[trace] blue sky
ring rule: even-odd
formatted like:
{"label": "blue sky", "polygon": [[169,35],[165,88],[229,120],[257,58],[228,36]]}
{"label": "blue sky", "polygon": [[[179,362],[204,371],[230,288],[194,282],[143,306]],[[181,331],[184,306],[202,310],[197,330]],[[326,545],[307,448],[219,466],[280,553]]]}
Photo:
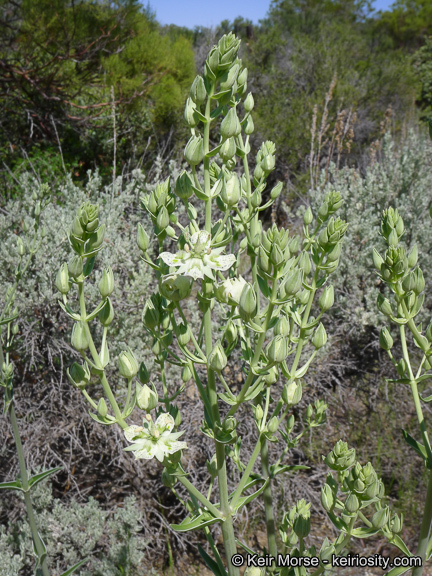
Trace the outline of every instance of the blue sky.
{"label": "blue sky", "polygon": [[[214,27],[223,20],[227,19],[232,21],[236,17],[240,15],[248,18],[255,22],[265,17],[267,11],[270,4],[270,0],[217,0],[217,2],[210,0],[150,0],[150,6],[156,13],[157,20],[162,24],[175,24],[179,26],[186,26],[192,28],[196,26]],[[392,4],[394,0],[375,0],[374,5],[377,10],[384,10]]]}

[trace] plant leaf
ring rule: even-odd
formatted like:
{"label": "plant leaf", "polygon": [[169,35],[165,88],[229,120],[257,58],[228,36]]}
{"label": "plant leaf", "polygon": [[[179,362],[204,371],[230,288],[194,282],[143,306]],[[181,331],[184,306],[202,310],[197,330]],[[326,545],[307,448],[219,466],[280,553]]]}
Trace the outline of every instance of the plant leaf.
{"label": "plant leaf", "polygon": [[61,576],[69,576],[89,560],[88,558],[83,560],[82,560],[70,568],[60,575]]}
{"label": "plant leaf", "polygon": [[216,561],[207,554],[200,544],[198,544],[198,548],[199,552],[207,567],[212,571],[215,576],[226,576],[227,574],[225,570],[223,572],[221,571],[219,566]]}
{"label": "plant leaf", "polygon": [[418,442],[408,433],[404,430],[402,428],[402,432],[405,440],[425,461],[428,466],[428,459],[426,451],[424,445]]}
{"label": "plant leaf", "polygon": [[55,474],[61,470],[62,470],[62,467],[57,467],[45,471],[41,473],[37,474],[33,476],[29,479],[29,488],[31,488],[36,485],[43,480],[48,477]]}
{"label": "plant leaf", "polygon": [[191,515],[186,517],[181,523],[177,525],[173,524],[170,525],[173,530],[177,532],[183,532],[200,529],[213,524],[219,522],[220,519],[216,518],[208,511],[202,511],[204,512],[195,513]]}
{"label": "plant leaf", "polygon": [[0,489],[8,489],[25,492],[19,480],[16,481],[0,483]]}

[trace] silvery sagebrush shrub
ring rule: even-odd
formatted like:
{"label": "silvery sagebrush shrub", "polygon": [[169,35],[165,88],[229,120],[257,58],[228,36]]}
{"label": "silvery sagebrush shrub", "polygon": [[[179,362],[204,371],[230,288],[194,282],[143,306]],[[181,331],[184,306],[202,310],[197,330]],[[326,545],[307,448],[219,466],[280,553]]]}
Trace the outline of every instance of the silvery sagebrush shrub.
{"label": "silvery sagebrush shrub", "polygon": [[[88,563],[80,571],[80,576],[118,576],[126,574],[130,576],[143,573],[140,569],[145,554],[146,542],[140,534],[140,513],[134,497],[125,498],[124,507],[117,509],[115,513],[110,513],[102,509],[99,503],[91,497],[85,505],[79,503],[74,500],[66,505],[59,500],[53,498],[51,484],[39,483],[32,492],[32,502],[43,530],[43,537],[53,570],[60,572],[64,563],[71,565],[83,556],[89,557]],[[0,531],[0,576],[17,576],[30,569],[34,563],[30,528],[27,521],[19,521],[14,525],[9,526],[7,531],[2,527]]]}
{"label": "silvery sagebrush shrub", "polygon": [[343,218],[349,223],[344,246],[344,257],[333,275],[339,312],[337,321],[342,324],[344,332],[360,332],[367,327],[379,326],[380,318],[376,308],[376,297],[382,286],[370,259],[380,227],[381,213],[390,204],[403,214],[405,225],[405,241],[412,246],[417,245],[417,251],[423,255],[424,267],[432,267],[432,229],[429,221],[428,210],[432,177],[432,146],[429,138],[420,131],[411,130],[399,146],[389,131],[384,135],[379,155],[375,161],[369,161],[364,169],[346,167],[339,169],[333,163],[330,168],[330,181],[323,189],[319,186],[309,192],[311,206],[316,210],[329,190],[338,191],[344,201],[340,211]]}
{"label": "silvery sagebrush shrub", "polygon": [[[326,344],[327,336],[322,320],[335,301],[331,276],[338,266],[347,225],[337,214],[343,203],[339,192],[329,191],[316,210],[306,209],[302,239],[275,225],[264,231],[259,215],[281,194],[282,183],[267,191],[267,179],[275,165],[275,146],[270,140],[261,145],[251,172],[249,137],[253,132],[253,95],[247,92],[247,71],[237,57],[240,41],[232,34],[223,36],[206,59],[203,75],[195,78],[185,108],[185,119],[192,133],[184,152],[190,168],[180,173],[174,182],[168,178],[142,197],[142,204],[153,225],[153,234],[139,222],[136,239],[145,263],[155,271],[159,285],[146,300],[142,314],[142,330],[151,336],[155,362],[151,371],[142,360],[146,345],[131,346],[119,354],[116,374],[110,373],[110,327],[116,312],[111,298],[117,277],[109,265],[93,280],[93,269],[109,235],[96,203],[82,203],[68,229],[72,255],[60,266],[56,279],[62,309],[74,322],[70,341],[83,360],[72,364],[67,372],[70,383],[81,390],[89,405],[91,417],[100,425],[118,425],[123,431],[127,450],[138,459],[160,461],[163,481],[183,503],[188,516],[172,529],[179,532],[202,530],[209,545],[198,549],[204,562],[215,575],[239,576],[239,568],[245,561],[238,551],[246,552],[249,559],[262,559],[265,569],[250,564],[245,574],[316,575],[332,569],[333,555],[345,554],[352,539],[381,535],[404,553],[408,551],[399,534],[402,528],[401,518],[391,513],[384,499],[384,486],[370,463],[362,466],[345,442],[339,441],[324,459],[330,470],[321,495],[322,504],[338,533],[325,538],[319,550],[307,540],[311,529],[310,504],[303,500],[289,503],[280,515],[273,507],[273,487],[275,477],[304,467],[289,464],[289,452],[298,445],[304,433],[325,423],[326,404],[318,399],[299,419],[297,408],[302,396],[302,380],[317,353]],[[203,434],[214,446],[207,463],[208,488],[201,492],[188,477],[187,449],[197,438],[184,436],[177,400],[192,379],[201,402],[202,422],[195,435]],[[259,497],[264,503],[267,544],[264,550],[253,550],[235,534],[237,512]],[[242,447],[241,409],[252,412],[256,430],[256,445],[246,459]],[[233,388],[224,376],[237,349],[242,359],[240,390]],[[213,537],[213,526],[221,526],[224,555]],[[126,398],[116,397],[116,384],[120,379],[128,385]],[[100,294],[94,302],[87,295],[92,279]],[[197,300],[200,315],[191,319],[187,308]],[[288,565],[276,565],[279,553],[288,559]],[[156,238],[157,252],[152,254],[152,236]],[[224,319],[219,326],[213,323],[215,315]],[[250,271],[250,277],[240,276],[240,270]],[[273,558],[273,565],[265,564],[267,557]],[[181,369],[181,379],[172,376]]]}
{"label": "silvery sagebrush shrub", "polygon": [[[50,363],[52,381],[56,379],[56,365],[52,362],[56,355],[70,355],[70,350],[64,347],[58,336],[50,334],[49,325],[56,316],[56,310],[53,306],[57,257],[66,258],[69,245],[66,222],[73,214],[77,200],[81,202],[96,195],[104,206],[104,215],[114,232],[115,250],[111,251],[111,262],[123,283],[117,287],[120,300],[124,300],[121,287],[132,292],[134,297],[129,299],[125,307],[118,306],[116,332],[112,341],[118,343],[118,350],[124,347],[125,329],[130,343],[142,342],[142,334],[137,335],[133,323],[129,321],[131,309],[140,307],[152,278],[143,274],[138,257],[138,247],[130,242],[130,235],[135,235],[139,194],[150,184],[144,184],[144,177],[140,171],[135,171],[127,183],[118,177],[115,185],[102,189],[99,175],[89,173],[89,182],[84,190],[75,186],[70,177],[56,196],[57,203],[48,203],[49,188],[41,184],[35,176],[28,174],[22,175],[20,183],[24,193],[20,199],[6,203],[0,216],[0,234],[2,238],[2,264],[0,271],[2,290],[0,295],[2,342],[1,382],[4,389],[5,417],[9,416],[18,452],[21,478],[25,467],[24,452],[20,442],[18,425],[12,400],[14,379],[19,375],[14,368],[17,358],[11,359],[12,346],[21,356],[17,361],[23,363],[24,373],[31,370],[26,361],[39,369],[46,363],[45,350],[35,348],[33,339],[38,327],[35,317],[42,317],[48,325],[39,327],[40,338],[47,340],[48,358]],[[44,574],[48,573],[48,564],[44,551],[44,545],[42,539],[39,544],[39,558],[36,570]],[[28,479],[33,485],[61,469],[57,467]],[[38,539],[36,524],[40,525],[36,517],[27,525],[33,538]],[[18,309],[20,314],[20,324],[25,326],[23,342],[18,339],[19,329],[17,323]],[[19,479],[15,482],[4,482],[2,488],[19,489]],[[28,512],[32,500],[25,492],[25,504]],[[10,568],[21,565],[21,561],[14,556]],[[69,558],[65,553],[62,562],[68,562]],[[52,551],[47,540],[49,556]],[[41,226],[41,212],[45,225]],[[44,249],[39,250],[42,240]],[[170,167],[175,174],[175,167]],[[30,476],[29,467],[26,474]]]}
{"label": "silvery sagebrush shrub", "polygon": [[[413,569],[412,576],[421,576],[424,562],[432,557],[432,451],[427,424],[425,420],[425,406],[432,401],[432,396],[426,392],[432,376],[432,319],[427,323],[423,323],[418,319],[425,300],[425,280],[422,269],[419,264],[419,252],[416,244],[410,243],[408,233],[406,243],[401,241],[406,231],[406,226],[402,217],[398,210],[391,207],[382,212],[380,231],[386,245],[386,250],[383,256],[377,249],[373,250],[373,264],[380,278],[389,290],[389,299],[382,292],[377,295],[377,307],[395,329],[392,334],[387,326],[382,328],[380,334],[380,345],[388,354],[397,372],[398,377],[390,381],[397,385],[409,385],[412,395],[419,428],[418,432],[420,441],[416,439],[403,429],[403,435],[408,444],[424,462],[428,472],[428,484],[416,555],[421,561],[421,565]],[[400,358],[392,353],[395,332],[399,332],[402,353]],[[418,351],[408,349],[413,343]],[[397,574],[404,574],[402,568]],[[429,216],[432,216],[432,204]],[[413,555],[406,550],[408,556]]]}
{"label": "silvery sagebrush shrub", "polygon": [[[14,368],[11,358],[12,346],[19,329],[16,321],[20,315],[15,303],[16,296],[21,285],[21,280],[25,277],[34,256],[39,250],[46,235],[45,229],[41,227],[41,214],[49,203],[48,193],[49,189],[46,184],[34,189],[30,200],[31,210],[29,218],[24,221],[22,227],[22,234],[16,236],[16,243],[11,253],[16,258],[17,264],[9,287],[5,290],[0,313],[0,385],[3,389],[3,415],[9,418],[19,462],[19,474],[15,481],[4,482],[0,483],[0,489],[15,491],[23,495],[29,529],[29,536],[32,541],[33,553],[36,558],[35,575],[49,576],[46,547],[41,536],[31,497],[31,492],[41,482],[58,472],[61,468],[54,468],[32,475],[29,472],[26,465],[19,427],[14,405]],[[20,567],[20,560],[14,555],[11,562],[7,562],[8,568],[14,570]],[[84,563],[80,561],[61,575],[66,576],[72,573]],[[2,547],[5,543],[4,532],[2,534]]]}

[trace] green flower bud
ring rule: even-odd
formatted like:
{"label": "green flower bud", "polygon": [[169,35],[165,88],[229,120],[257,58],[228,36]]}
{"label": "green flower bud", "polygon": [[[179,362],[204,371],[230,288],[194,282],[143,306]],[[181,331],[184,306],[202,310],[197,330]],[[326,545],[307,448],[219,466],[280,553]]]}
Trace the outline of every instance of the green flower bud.
{"label": "green flower bud", "polygon": [[104,398],[103,397],[99,400],[98,404],[97,411],[99,415],[103,418],[105,418],[107,415],[108,411],[106,403]]}
{"label": "green flower bud", "polygon": [[397,247],[399,243],[399,238],[397,233],[395,229],[394,230],[393,228],[388,237],[388,240],[389,246],[393,247]]}
{"label": "green flower bud", "polygon": [[342,244],[343,243],[339,242],[334,246],[334,248],[330,250],[327,254],[327,263],[334,262],[338,262],[342,249]]}
{"label": "green flower bud", "polygon": [[254,100],[253,96],[251,92],[250,91],[246,98],[243,105],[246,112],[249,113],[253,110],[254,106]]}
{"label": "green flower bud", "polygon": [[261,166],[264,171],[268,173],[275,169],[275,156],[273,155],[268,155],[263,158],[263,159],[261,163]]}
{"label": "green flower bud", "polygon": [[182,371],[182,381],[185,383],[189,381],[193,377],[192,372],[189,366],[190,365],[188,365],[184,367]]}
{"label": "green flower bud", "polygon": [[89,383],[91,375],[87,364],[81,365],[75,362],[71,366],[67,371],[68,378],[72,385],[80,389],[82,389]]}
{"label": "green flower bud", "polygon": [[357,497],[354,493],[351,493],[347,498],[345,502],[345,508],[349,514],[353,514],[357,512],[359,510],[360,504],[360,503]]}
{"label": "green flower bud", "polygon": [[144,385],[148,383],[150,379],[150,376],[148,371],[144,362],[141,362],[139,368],[138,373],[137,375],[140,382],[140,383]]}
{"label": "green flower bud", "polygon": [[413,289],[414,293],[418,295],[424,290],[425,286],[425,282],[422,270],[418,267],[414,270],[414,275],[415,281]]}
{"label": "green flower bud", "polygon": [[195,112],[196,112],[196,106],[192,99],[188,98],[186,102],[184,114],[184,119],[189,128],[193,128],[197,125],[199,121],[198,117]]}
{"label": "green flower bud", "polygon": [[85,245],[85,249],[86,255],[100,250],[105,236],[105,225],[103,224],[95,232],[91,234]]}
{"label": "green flower bud", "polygon": [[263,576],[263,571],[261,568],[253,566],[249,566],[251,567],[246,568],[244,575],[245,576]]}
{"label": "green flower bud", "polygon": [[237,79],[238,85],[241,86],[245,85],[245,84],[247,81],[248,76],[248,72],[247,68],[244,68],[239,75]]}
{"label": "green flower bud", "polygon": [[57,274],[56,279],[56,286],[58,291],[63,294],[67,294],[69,292],[70,288],[69,278],[68,267],[65,262],[60,268]]}
{"label": "green flower bud", "polygon": [[260,269],[264,272],[270,273],[271,267],[268,256],[263,246],[260,246],[259,251],[258,265]]}
{"label": "green flower bud", "polygon": [[118,368],[120,375],[124,377],[129,379],[134,377],[138,374],[139,367],[138,363],[133,353],[129,347],[128,349],[120,353],[118,360]]}
{"label": "green flower bud", "polygon": [[408,256],[408,265],[411,269],[413,267],[417,264],[418,258],[418,248],[416,243],[412,248]]}
{"label": "green flower bud", "polygon": [[78,351],[84,351],[89,347],[89,343],[84,325],[80,320],[74,324],[72,331],[71,338],[71,343],[72,347]]}
{"label": "green flower bud", "polygon": [[331,488],[328,484],[325,484],[321,489],[321,503],[324,509],[328,512],[332,512],[336,502],[335,497]]}
{"label": "green flower bud", "polygon": [[139,385],[137,385],[138,390],[137,395],[136,403],[139,409],[149,412],[155,408],[158,404],[158,396],[155,390],[151,390],[146,384],[142,388],[138,388]]}
{"label": "green flower bud", "polygon": [[386,298],[381,294],[379,294],[377,298],[377,306],[380,312],[382,312],[384,315],[389,316],[393,314],[392,308],[389,300]]}
{"label": "green flower bud", "polygon": [[254,412],[255,419],[257,423],[260,423],[263,417],[263,415],[264,413],[262,408],[259,404],[255,406],[252,406],[252,408]]}
{"label": "green flower bud", "polygon": [[226,91],[230,90],[233,86],[237,78],[239,70],[239,65],[237,64],[226,70],[221,78],[220,83],[220,91]]}
{"label": "green flower bud", "polygon": [[282,393],[282,399],[285,404],[292,406],[297,405],[301,401],[302,395],[302,386],[300,382],[295,381],[291,381],[284,386]]}
{"label": "green flower bud", "polygon": [[289,343],[288,339],[281,335],[277,335],[268,345],[266,351],[267,356],[269,360],[276,363],[280,363],[284,361],[287,357],[289,352]]}
{"label": "green flower bud", "polygon": [[329,206],[328,204],[325,200],[320,207],[318,211],[318,216],[317,214],[318,221],[322,223],[323,222],[327,219],[329,212]]}
{"label": "green flower bud", "polygon": [[143,312],[142,318],[144,325],[147,329],[152,330],[157,326],[158,326],[160,321],[158,309],[154,306],[152,299],[148,299],[144,307]]}
{"label": "green flower bud", "polygon": [[297,294],[301,290],[302,286],[303,278],[303,269],[297,269],[289,275],[284,283],[283,287],[287,296],[293,296]]}
{"label": "green flower bud", "polygon": [[199,74],[194,80],[192,84],[190,92],[190,96],[194,102],[198,105],[200,105],[204,103],[206,99],[207,95],[204,80]]}
{"label": "green flower bud", "polygon": [[305,276],[309,275],[311,271],[311,263],[309,255],[307,252],[303,252],[300,257],[298,265],[303,271]]}
{"label": "green flower bud", "polygon": [[240,316],[244,322],[248,322],[256,316],[257,310],[257,297],[255,293],[254,288],[247,282],[243,288],[240,298],[239,305],[239,310]]}
{"label": "green flower bud", "polygon": [[319,306],[322,312],[325,312],[333,306],[334,302],[334,289],[332,285],[328,285],[330,286],[326,286],[321,295],[319,299]]}
{"label": "green flower bud", "polygon": [[112,269],[109,267],[103,271],[102,276],[99,282],[98,287],[100,293],[102,298],[106,298],[111,295],[114,289],[114,278]]}
{"label": "green flower bud", "polygon": [[278,182],[273,188],[270,193],[270,198],[273,200],[277,199],[280,195],[282,191],[283,185],[283,183],[282,182]]}
{"label": "green flower bud", "polygon": [[384,262],[383,258],[381,256],[375,248],[373,250],[373,259],[374,265],[377,271],[379,272],[381,271],[381,267]]}
{"label": "green flower bud", "polygon": [[381,529],[388,523],[389,515],[389,511],[388,507],[376,511],[371,520],[372,524],[375,529]]}
{"label": "green flower bud", "polygon": [[326,331],[322,323],[320,323],[313,336],[311,340],[312,345],[318,350],[319,349],[326,345],[327,340],[327,336]]}
{"label": "green flower bud", "polygon": [[227,358],[224,350],[219,340],[215,345],[208,358],[208,364],[210,368],[216,371],[221,371],[226,367],[227,363]]}
{"label": "green flower bud", "polygon": [[138,223],[137,230],[137,244],[140,250],[144,252],[146,252],[149,246],[150,242],[149,236],[148,236],[141,223]]}
{"label": "green flower bud", "polygon": [[403,523],[403,514],[399,517],[396,513],[391,520],[390,528],[393,533],[394,534],[398,534],[402,531]]}
{"label": "green flower bud", "polygon": [[193,184],[191,178],[187,172],[183,170],[178,177],[176,181],[175,188],[175,193],[179,199],[185,200],[191,197],[193,193]]}
{"label": "green flower bud", "polygon": [[311,224],[313,220],[313,216],[312,211],[310,207],[308,207],[304,214],[303,218],[303,222],[305,226],[307,226]]}
{"label": "green flower bud", "polygon": [[222,121],[220,128],[220,134],[224,140],[230,138],[234,136],[238,136],[241,132],[241,127],[240,122],[237,116],[236,109],[231,107],[230,109],[225,117]]}
{"label": "green flower bud", "polygon": [[222,427],[224,431],[228,432],[232,432],[236,429],[237,425],[237,422],[235,418],[231,416],[228,416],[223,422]]}
{"label": "green flower bud", "polygon": [[114,310],[111,301],[109,297],[107,297],[105,303],[103,307],[98,314],[98,318],[102,325],[105,327],[109,326],[112,322],[114,318]]}
{"label": "green flower bud", "polygon": [[267,426],[268,431],[273,434],[278,430],[279,426],[279,422],[276,416],[273,416],[268,423]]}
{"label": "green flower bud", "polygon": [[189,326],[185,325],[182,323],[175,326],[175,333],[178,341],[181,346],[186,346],[189,342],[191,338],[191,334]]}
{"label": "green flower bud", "polygon": [[273,246],[270,253],[270,260],[275,267],[275,269],[281,266],[284,262],[284,256],[280,248],[277,244],[273,244]]}
{"label": "green flower bud", "polygon": [[253,134],[254,130],[254,124],[252,116],[253,115],[249,115],[246,120],[243,127],[244,132],[246,135],[250,135]]}
{"label": "green flower bud", "polygon": [[219,151],[219,154],[221,158],[224,162],[226,162],[235,156],[236,150],[236,143],[234,138],[228,138],[228,139],[224,141]]}
{"label": "green flower bud", "polygon": [[269,369],[269,373],[264,376],[264,380],[267,385],[271,385],[277,382],[279,378],[279,370],[277,366],[274,366]]}
{"label": "green flower bud", "polygon": [[230,321],[225,332],[225,338],[229,345],[236,341],[237,339],[238,334],[236,325],[230,319]]}
{"label": "green flower bud", "polygon": [[68,267],[70,276],[75,279],[81,276],[83,272],[83,260],[81,256],[77,255],[73,256],[69,263]]}
{"label": "green flower bud", "polygon": [[18,237],[17,240],[17,250],[18,254],[20,257],[24,256],[25,252],[25,247],[21,237]]}
{"label": "green flower bud", "polygon": [[163,297],[174,302],[178,302],[189,297],[192,289],[192,279],[187,276],[181,276],[175,273],[173,274],[163,275],[159,281],[160,292]]}
{"label": "green flower bud", "polygon": [[387,351],[391,349],[393,346],[393,339],[388,329],[387,328],[383,328],[380,332],[379,339],[380,344],[383,349]]}
{"label": "green flower bud", "polygon": [[237,205],[240,199],[241,195],[240,185],[238,177],[234,173],[224,184],[222,188],[221,195],[222,200],[227,206],[231,208]]}
{"label": "green flower bud", "polygon": [[274,331],[275,335],[277,335],[288,336],[290,332],[290,327],[289,322],[286,316],[281,316],[278,321],[275,327]]}
{"label": "green flower bud", "polygon": [[165,230],[169,224],[170,220],[169,218],[169,214],[165,206],[162,206],[157,216],[156,223],[157,225],[160,230]]}
{"label": "green flower bud", "polygon": [[263,177],[264,177],[264,173],[263,170],[260,165],[258,165],[255,167],[254,174],[254,184],[257,186],[260,182]]}
{"label": "green flower bud", "polygon": [[198,164],[204,159],[204,151],[203,140],[201,136],[192,136],[188,142],[185,149],[184,154],[186,160],[192,167]]}

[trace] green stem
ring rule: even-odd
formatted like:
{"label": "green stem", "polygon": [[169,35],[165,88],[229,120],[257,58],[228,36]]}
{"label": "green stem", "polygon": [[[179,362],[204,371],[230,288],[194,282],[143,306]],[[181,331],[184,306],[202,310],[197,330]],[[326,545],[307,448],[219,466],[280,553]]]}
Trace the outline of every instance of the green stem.
{"label": "green stem", "polygon": [[[122,415],[119,407],[108,382],[95,346],[93,340],[89,327],[88,322],[83,320],[83,324],[89,344],[89,348],[95,365],[102,370],[102,374],[100,377],[101,384],[114,412],[117,423],[124,429],[128,427]],[[81,318],[87,318],[84,294],[84,282],[79,282],[78,288]]]}
{"label": "green stem", "polygon": [[[27,515],[32,537],[38,557],[41,558],[44,553],[44,547],[37,529],[35,515],[30,495],[28,477],[19,430],[13,403],[11,403],[9,411],[12,428],[17,451],[19,464],[21,481],[24,492],[24,498]],[[47,557],[45,556],[40,566],[43,574],[43,576],[49,576],[49,572],[47,562]]]}
{"label": "green stem", "polygon": [[423,570],[429,538],[432,520],[432,470],[429,470],[429,475],[427,491],[425,504],[417,551],[417,556],[421,557],[421,566],[417,567],[413,569],[412,576],[422,576]]}
{"label": "green stem", "polygon": [[212,513],[214,517],[219,519],[223,519],[220,511],[200,492],[183,474],[177,476],[178,481],[183,484],[188,491],[191,496],[193,495],[200,503]]}

